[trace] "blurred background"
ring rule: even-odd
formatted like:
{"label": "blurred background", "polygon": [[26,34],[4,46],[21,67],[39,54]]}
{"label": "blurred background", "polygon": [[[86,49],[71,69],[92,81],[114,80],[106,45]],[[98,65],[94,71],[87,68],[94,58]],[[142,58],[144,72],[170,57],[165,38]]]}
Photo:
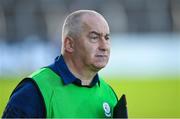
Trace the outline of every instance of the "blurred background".
{"label": "blurred background", "polygon": [[61,40],[61,30],[64,19],[70,13],[76,10],[83,9],[88,9],[95,10],[105,16],[109,24],[111,32],[111,42],[112,42],[111,56],[108,66],[99,73],[104,77],[104,78],[113,88],[120,99],[121,94],[126,94],[127,101],[128,105],[129,117],[133,118],[136,117],[141,118],[148,117],[153,118],[176,117],[180,117],[180,80],[179,76],[180,72],[180,7],[180,0],[0,0],[0,115],[1,115],[12,91],[20,80],[39,68],[51,64],[56,56],[60,54]]}

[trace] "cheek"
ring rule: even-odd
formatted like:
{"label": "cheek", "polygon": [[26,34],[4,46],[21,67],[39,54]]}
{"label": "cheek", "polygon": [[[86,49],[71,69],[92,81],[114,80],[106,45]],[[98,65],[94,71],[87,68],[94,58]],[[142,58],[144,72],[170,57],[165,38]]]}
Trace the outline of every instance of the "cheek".
{"label": "cheek", "polygon": [[94,56],[95,52],[94,54],[95,51],[93,47],[89,47],[91,46],[89,45],[87,43],[82,46],[80,44],[77,48],[79,56],[83,58],[84,60],[88,61],[93,59],[95,55]]}
{"label": "cheek", "polygon": [[88,49],[87,48],[86,57],[87,55],[89,59],[93,60],[94,59],[96,54],[96,50],[92,48]]}
{"label": "cheek", "polygon": [[86,47],[84,48],[87,54],[86,55],[92,56],[96,56],[95,55],[97,51],[97,47],[95,45],[89,44],[88,43],[84,46]]}

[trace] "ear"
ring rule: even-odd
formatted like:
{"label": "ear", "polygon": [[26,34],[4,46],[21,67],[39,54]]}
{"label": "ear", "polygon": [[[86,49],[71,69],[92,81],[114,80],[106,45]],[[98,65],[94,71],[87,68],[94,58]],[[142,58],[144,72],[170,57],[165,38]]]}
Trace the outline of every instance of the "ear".
{"label": "ear", "polygon": [[74,40],[70,37],[66,37],[64,41],[64,47],[66,52],[72,53],[74,50]]}

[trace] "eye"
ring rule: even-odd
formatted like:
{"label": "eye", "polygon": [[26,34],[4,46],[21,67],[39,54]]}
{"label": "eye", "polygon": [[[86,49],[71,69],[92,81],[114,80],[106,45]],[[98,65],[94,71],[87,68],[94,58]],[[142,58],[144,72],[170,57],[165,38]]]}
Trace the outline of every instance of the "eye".
{"label": "eye", "polygon": [[106,41],[107,40],[110,40],[110,36],[105,36]]}
{"label": "eye", "polygon": [[90,38],[91,42],[97,42],[99,39],[99,37],[92,37]]}
{"label": "eye", "polygon": [[89,36],[90,41],[93,42],[97,42],[99,40],[99,36],[97,35],[93,34]]}

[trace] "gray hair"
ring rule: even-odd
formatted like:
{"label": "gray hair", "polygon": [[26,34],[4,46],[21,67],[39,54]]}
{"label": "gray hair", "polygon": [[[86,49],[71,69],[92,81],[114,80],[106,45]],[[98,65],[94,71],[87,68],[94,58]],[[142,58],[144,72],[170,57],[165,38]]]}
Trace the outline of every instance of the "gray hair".
{"label": "gray hair", "polygon": [[77,38],[78,38],[80,34],[83,30],[83,28],[82,19],[81,19],[83,15],[88,14],[94,15],[98,15],[103,16],[95,11],[91,10],[79,10],[77,11],[76,11],[67,16],[63,25],[62,32],[62,40],[67,36],[69,36],[76,39]]}

